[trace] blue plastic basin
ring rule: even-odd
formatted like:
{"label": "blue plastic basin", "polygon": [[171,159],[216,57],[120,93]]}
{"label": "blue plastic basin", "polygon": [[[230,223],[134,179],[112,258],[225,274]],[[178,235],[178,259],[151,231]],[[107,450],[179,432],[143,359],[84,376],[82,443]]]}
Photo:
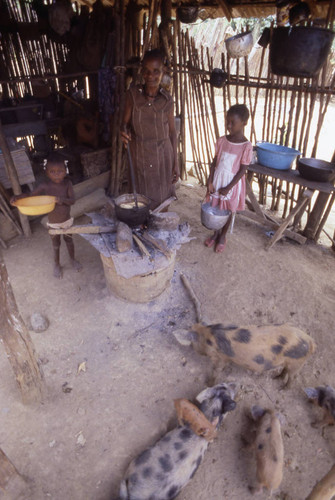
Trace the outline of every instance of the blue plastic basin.
{"label": "blue plastic basin", "polygon": [[287,170],[291,168],[293,162],[301,152],[293,148],[266,142],[262,143],[257,143],[256,146],[258,162],[259,164],[267,167],[276,169],[281,170]]}

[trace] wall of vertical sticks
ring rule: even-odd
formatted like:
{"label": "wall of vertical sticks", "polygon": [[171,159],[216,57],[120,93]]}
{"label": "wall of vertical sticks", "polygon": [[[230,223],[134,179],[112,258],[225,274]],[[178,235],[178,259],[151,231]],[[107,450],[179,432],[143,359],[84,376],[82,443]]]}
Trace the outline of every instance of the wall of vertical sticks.
{"label": "wall of vertical sticks", "polygon": [[[120,191],[126,167],[126,161],[119,134],[119,129],[122,119],[126,78],[125,72],[127,61],[134,56],[141,57],[146,50],[160,46],[167,51],[176,114],[180,119],[179,153],[181,170],[185,178],[190,167],[200,183],[205,184],[214,150],[214,144],[218,136],[224,134],[224,116],[228,108],[237,102],[246,104],[251,112],[247,133],[253,143],[264,140],[294,147],[300,150],[303,156],[318,156],[318,145],[324,131],[323,125],[327,111],[335,94],[335,70],[330,58],[318,76],[312,79],[277,77],[270,72],[268,60],[268,49],[259,47],[247,58],[231,60],[226,53],[223,42],[227,23],[220,25],[220,18],[215,28],[216,39],[221,39],[221,44],[214,47],[206,44],[200,35],[192,36],[192,26],[188,29],[177,20],[170,24],[165,20],[171,19],[171,5],[161,0],[150,0],[148,11],[144,12],[134,1],[116,0],[113,8],[109,7],[108,14],[114,17],[114,30],[110,37],[113,55],[110,59],[111,66],[117,75],[114,99],[114,113],[111,118],[111,138],[112,152],[110,194],[117,195]],[[68,58],[68,47],[65,42],[52,40],[46,34],[33,38],[33,30],[19,31],[4,33],[0,40],[0,58],[4,68],[0,75],[0,89],[4,96],[23,95],[32,91],[32,82],[41,77],[48,80],[53,91],[67,91],[85,80],[91,97],[98,91],[97,71],[85,71],[71,75],[64,72]],[[299,187],[284,185],[279,181],[270,181],[261,175],[258,179],[260,203],[269,203],[272,210],[280,210],[284,218],[299,195]],[[26,28],[29,22],[36,26],[36,16],[31,3],[5,0],[12,19]],[[214,66],[223,69],[229,75],[223,89],[216,89],[210,85],[209,78]],[[320,217],[329,212],[334,200],[330,200]],[[158,27],[158,14],[162,16]]]}

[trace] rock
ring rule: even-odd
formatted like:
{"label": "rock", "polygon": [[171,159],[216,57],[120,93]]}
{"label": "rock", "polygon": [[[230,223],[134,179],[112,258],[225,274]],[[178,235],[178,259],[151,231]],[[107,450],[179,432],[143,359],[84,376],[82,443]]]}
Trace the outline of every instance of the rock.
{"label": "rock", "polygon": [[30,320],[32,330],[38,333],[43,332],[47,330],[49,326],[49,322],[48,318],[41,314],[37,312],[36,312],[31,315]]}
{"label": "rock", "polygon": [[132,231],[128,225],[122,222],[119,222],[117,227],[116,240],[116,245],[118,252],[122,253],[128,251],[132,249],[132,242],[133,240],[132,235]]}
{"label": "rock", "polygon": [[180,221],[180,218],[178,214],[174,212],[163,212],[165,213],[151,214],[149,222],[149,228],[154,230],[158,230],[173,231],[177,229]]}

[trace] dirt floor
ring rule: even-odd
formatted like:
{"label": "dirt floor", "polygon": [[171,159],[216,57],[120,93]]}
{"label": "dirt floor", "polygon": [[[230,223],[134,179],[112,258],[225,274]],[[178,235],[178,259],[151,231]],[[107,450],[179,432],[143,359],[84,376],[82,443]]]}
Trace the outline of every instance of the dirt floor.
{"label": "dirt floor", "polygon": [[[178,500],[240,500],[253,498],[248,489],[255,479],[253,454],[243,448],[241,433],[245,425],[245,412],[255,403],[277,409],[284,417],[283,435],[285,452],[284,478],[280,490],[273,498],[289,500],[304,500],[315,483],[333,466],[335,454],[335,428],[326,427],[323,437],[320,430],[311,427],[311,423],[321,412],[307,401],[301,388],[325,384],[335,385],[334,367],[335,253],[329,248],[312,244],[301,246],[287,240],[280,241],[269,251],[264,250],[267,238],[264,228],[238,215],[224,254],[218,255],[203,246],[203,242],[209,233],[199,222],[199,207],[204,189],[185,182],[178,191],[179,200],[171,207],[190,223],[194,239],[178,251],[175,273],[170,286],[161,296],[147,304],[127,303],[108,294],[99,253],[78,235],[75,240],[78,258],[84,267],[80,274],[70,268],[63,248],[64,278],[58,281],[52,277],[51,248],[48,233],[38,222],[34,223],[32,239],[13,239],[9,248],[3,253],[20,312],[27,323],[32,312],[39,312],[49,317],[50,327],[43,333],[30,332],[44,371],[48,393],[46,401],[37,408],[23,407],[9,363],[0,344],[0,446],[27,480],[29,485],[23,494],[12,498],[30,500],[116,500],[120,482],[130,460],[176,424],[173,399],[184,397],[192,400],[206,385],[212,371],[210,360],[177,343],[173,334],[173,329],[190,327],[195,321],[194,308],[180,280],[180,271],[186,274],[201,302],[203,313],[214,322],[227,322],[241,324],[269,324],[289,322],[310,334],[316,341],[317,351],[307,362],[289,389],[279,390],[280,382],[267,375],[256,376],[238,367],[227,367],[219,381],[235,380],[239,388],[236,411],[227,416],[216,440],[210,446],[203,462],[192,480],[179,496]],[[78,366],[85,361],[86,371],[78,371]],[[257,498],[269,498],[264,492]]]}

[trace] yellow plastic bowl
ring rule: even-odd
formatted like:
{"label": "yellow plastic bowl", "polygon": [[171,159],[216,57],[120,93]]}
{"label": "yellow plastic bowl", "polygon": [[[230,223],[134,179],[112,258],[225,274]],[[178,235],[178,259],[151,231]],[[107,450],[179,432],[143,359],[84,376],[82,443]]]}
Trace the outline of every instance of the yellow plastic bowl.
{"label": "yellow plastic bowl", "polygon": [[20,212],[25,215],[41,215],[49,213],[54,210],[56,201],[56,196],[33,196],[31,197],[23,198],[15,201],[13,204],[17,207]]}

